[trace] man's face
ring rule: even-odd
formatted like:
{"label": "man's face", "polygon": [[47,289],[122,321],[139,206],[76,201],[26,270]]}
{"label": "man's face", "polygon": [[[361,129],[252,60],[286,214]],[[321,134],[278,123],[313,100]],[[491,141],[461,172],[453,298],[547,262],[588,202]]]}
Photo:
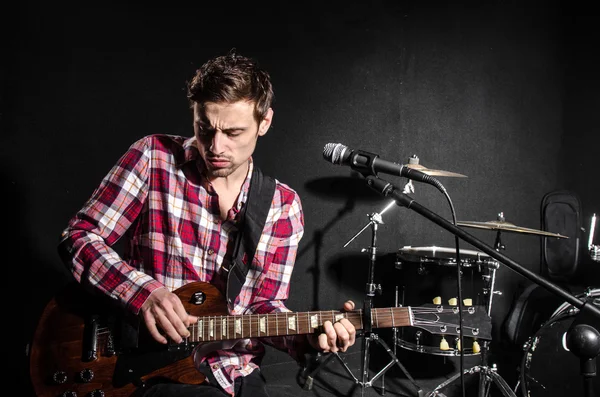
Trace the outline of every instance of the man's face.
{"label": "man's face", "polygon": [[232,103],[217,103],[209,102],[203,107],[198,104],[194,104],[194,129],[200,153],[206,164],[207,176],[211,181],[220,177],[227,177],[237,172],[245,174],[247,167],[239,167],[245,165],[254,151],[258,137],[265,134],[270,126],[273,112],[270,108],[265,118],[258,124],[254,117],[254,104],[247,101],[239,101]]}

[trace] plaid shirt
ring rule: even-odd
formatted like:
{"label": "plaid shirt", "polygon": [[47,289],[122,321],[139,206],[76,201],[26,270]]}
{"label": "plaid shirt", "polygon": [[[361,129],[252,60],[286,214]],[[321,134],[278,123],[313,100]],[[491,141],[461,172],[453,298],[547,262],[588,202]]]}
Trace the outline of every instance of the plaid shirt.
{"label": "plaid shirt", "polygon": [[[62,235],[61,246],[66,254],[64,260],[78,281],[83,280],[117,301],[136,315],[153,290],[165,286],[171,291],[193,281],[211,282],[225,295],[227,274],[221,267],[231,259],[232,244],[227,244],[236,227],[237,215],[247,198],[253,166],[251,158],[249,172],[239,195],[224,222],[220,217],[218,196],[212,186],[202,175],[204,163],[199,155],[195,139],[168,135],[152,135],[135,142],[110,171],[85,205],[69,222]],[[304,220],[299,195],[289,187],[278,181],[264,229],[245,283],[229,314],[260,314],[289,311],[283,303],[288,297],[291,277],[299,242],[304,232]],[[264,353],[264,347],[257,339],[247,339],[236,345],[235,349],[214,351],[205,357],[196,357],[196,363],[207,360],[217,380],[226,391],[233,395],[233,383],[236,377],[246,375],[256,369]],[[306,348],[306,336],[288,336],[260,340],[290,354],[299,361]],[[123,255],[117,254],[112,247],[121,237],[126,237]]]}

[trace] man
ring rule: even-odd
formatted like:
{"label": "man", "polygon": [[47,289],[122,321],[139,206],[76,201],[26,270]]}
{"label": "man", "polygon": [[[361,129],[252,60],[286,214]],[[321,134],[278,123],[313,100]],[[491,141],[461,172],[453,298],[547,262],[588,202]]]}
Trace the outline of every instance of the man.
{"label": "man", "polygon": [[[191,282],[209,282],[225,295],[228,287],[227,278],[242,209],[246,206],[255,166],[252,155],[259,137],[267,133],[273,118],[273,91],[269,75],[254,60],[232,53],[209,60],[197,72],[188,86],[188,96],[193,114],[194,138],[169,135],[153,135],[144,137],[133,144],[106,176],[82,209],[72,218],[62,235],[60,250],[76,280],[112,298],[127,310],[141,317],[149,333],[157,342],[166,344],[169,338],[177,344],[190,335],[188,328],[199,319],[188,313],[174,290]],[[221,396],[225,395],[266,396],[265,382],[258,368],[265,349],[261,342],[266,342],[300,360],[309,346],[320,351],[344,351],[355,342],[355,328],[346,318],[333,323],[326,320],[320,334],[300,335],[260,339],[245,339],[230,349],[213,351],[203,357],[196,353],[195,362],[208,381],[200,385],[162,384],[151,386],[144,396]],[[294,190],[276,180],[275,190],[259,242],[243,286],[229,307],[230,314],[264,314],[290,311],[284,305],[290,289],[290,281],[299,242],[304,232],[304,221],[300,198]],[[123,254],[119,255],[112,247],[122,236],[125,240]],[[354,304],[350,300],[344,304],[344,310],[353,310]]]}

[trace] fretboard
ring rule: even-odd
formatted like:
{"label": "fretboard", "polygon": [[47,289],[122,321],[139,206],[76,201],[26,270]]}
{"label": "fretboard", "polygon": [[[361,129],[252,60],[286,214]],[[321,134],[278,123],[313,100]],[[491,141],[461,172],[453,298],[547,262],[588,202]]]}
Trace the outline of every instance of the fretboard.
{"label": "fretboard", "polygon": [[[226,316],[204,316],[199,318],[198,322],[189,328],[191,333],[190,341],[197,342],[217,341],[250,338],[258,338],[315,333],[326,321],[336,322],[346,317],[357,329],[364,329],[362,309],[348,312],[333,311],[288,312],[265,314]],[[409,307],[371,308],[371,328],[383,328],[407,326],[412,326],[411,312]]]}

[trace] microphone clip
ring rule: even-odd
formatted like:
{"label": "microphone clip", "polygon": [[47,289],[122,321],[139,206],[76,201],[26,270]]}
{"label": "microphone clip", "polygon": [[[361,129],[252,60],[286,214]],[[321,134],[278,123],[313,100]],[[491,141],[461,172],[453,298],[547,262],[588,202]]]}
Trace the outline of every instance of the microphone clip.
{"label": "microphone clip", "polygon": [[359,172],[365,177],[370,175],[377,176],[377,172],[375,170],[374,162],[379,156],[374,153],[361,150],[354,150],[350,157],[350,165],[352,169]]}

